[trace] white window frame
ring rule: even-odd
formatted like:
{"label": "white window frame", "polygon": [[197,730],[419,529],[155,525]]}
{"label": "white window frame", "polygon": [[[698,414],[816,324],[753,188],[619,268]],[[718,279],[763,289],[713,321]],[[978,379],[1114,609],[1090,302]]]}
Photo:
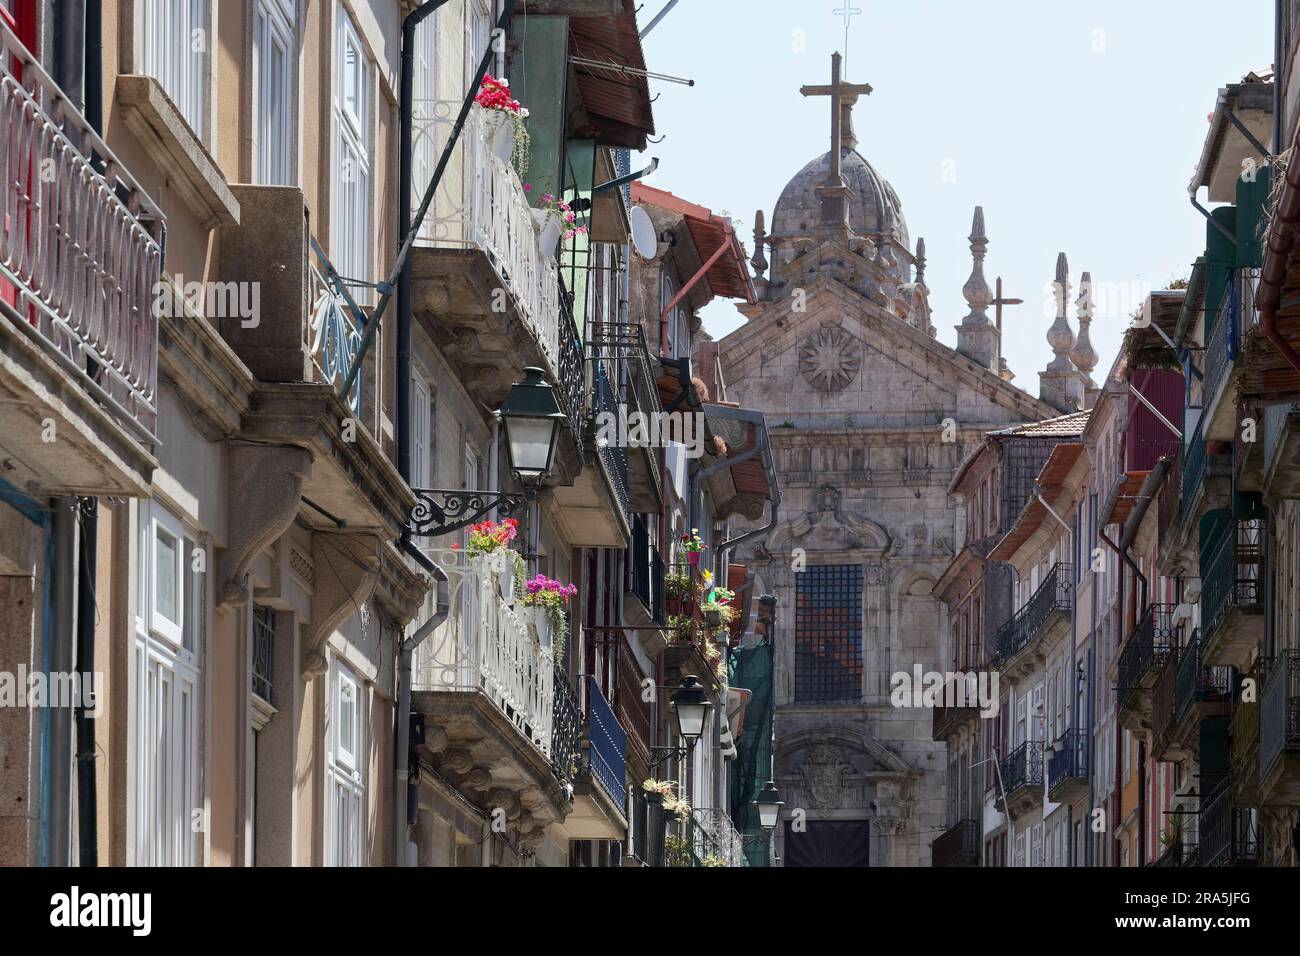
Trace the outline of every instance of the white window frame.
{"label": "white window frame", "polygon": [[[256,0],[253,9],[253,134],[253,168],[255,182],[266,185],[291,185],[296,178],[297,76],[297,0]],[[278,66],[267,57],[276,48],[283,53]],[[279,117],[273,117],[271,105],[278,102],[281,108]]]}
{"label": "white window frame", "polygon": [[[335,70],[333,86],[333,133],[335,158],[332,178],[330,255],[334,268],[344,277],[370,281],[373,264],[370,247],[373,184],[372,179],[373,108],[375,64],[361,40],[360,34],[346,8],[340,3],[337,7]],[[344,92],[348,70],[348,51],[354,51],[357,65],[355,110],[346,100]],[[350,291],[359,304],[368,305],[373,301],[370,289],[355,285]]]}
{"label": "white window frame", "polygon": [[[199,776],[200,663],[205,621],[206,574],[193,569],[193,551],[199,546],[199,535],[189,531],[182,522],[156,502],[143,501],[138,505],[136,532],[138,547],[134,653],[135,685],[133,697],[134,771],[134,863],[143,866],[190,866],[198,862],[201,829],[193,826],[200,811]],[[156,612],[156,535],[161,528],[177,540],[177,606],[180,628]]]}
{"label": "white window frame", "polygon": [[[491,0],[466,0],[465,55],[465,84],[467,91],[476,74],[479,61],[491,40],[491,33],[495,25],[494,21],[495,3]],[[494,62],[489,64],[488,73],[495,76],[497,72]]]}
{"label": "white window frame", "polygon": [[[206,143],[209,88],[209,66],[212,44],[212,11],[208,0],[137,0],[136,12],[141,24],[140,47],[143,72],[157,80],[199,140]],[[202,49],[194,50],[196,43]]]}
{"label": "white window frame", "polygon": [[[328,754],[327,789],[326,866],[365,866],[366,762],[367,747],[365,686],[348,666],[335,659],[330,674],[330,742]],[[345,736],[343,716],[348,695],[351,699],[351,733]]]}

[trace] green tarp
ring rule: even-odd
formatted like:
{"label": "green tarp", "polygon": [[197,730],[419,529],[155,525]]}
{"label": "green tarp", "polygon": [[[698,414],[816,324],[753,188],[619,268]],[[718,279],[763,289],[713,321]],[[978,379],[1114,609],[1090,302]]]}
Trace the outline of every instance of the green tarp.
{"label": "green tarp", "polygon": [[737,754],[732,767],[729,810],[732,821],[745,838],[744,852],[750,866],[769,866],[769,842],[759,824],[757,809],[753,802],[771,774],[774,705],[773,650],[771,645],[765,643],[733,652],[730,668],[730,686],[749,690],[751,695],[746,706],[741,736],[736,742]]}

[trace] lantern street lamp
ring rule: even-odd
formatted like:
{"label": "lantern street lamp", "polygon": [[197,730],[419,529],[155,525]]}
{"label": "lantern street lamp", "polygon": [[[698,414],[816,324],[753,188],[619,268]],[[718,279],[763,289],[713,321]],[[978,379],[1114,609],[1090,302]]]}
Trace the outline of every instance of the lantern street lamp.
{"label": "lantern street lamp", "polygon": [[493,510],[501,520],[522,515],[551,471],[560,433],[567,421],[551,385],[545,380],[543,369],[527,366],[523,381],[513,383],[497,415],[504,429],[509,470],[524,487],[523,493],[466,489],[433,489],[413,488],[417,501],[408,521],[407,535],[435,537],[457,531],[479,520]]}
{"label": "lantern street lamp", "polygon": [[779,820],[781,810],[784,805],[774,781],[768,780],[754,801],[758,809],[760,826],[766,831],[770,832],[775,828]]}
{"label": "lantern street lamp", "polygon": [[703,733],[704,723],[708,712],[713,706],[703,686],[695,675],[687,675],[672,700],[671,708],[676,713],[680,736],[687,740],[688,745],[693,746]]}
{"label": "lantern street lamp", "polygon": [[510,469],[523,484],[540,484],[551,471],[559,434],[567,419],[560,408],[553,389],[545,380],[543,370],[535,367],[527,367],[523,381],[513,384],[498,414],[504,428]]}

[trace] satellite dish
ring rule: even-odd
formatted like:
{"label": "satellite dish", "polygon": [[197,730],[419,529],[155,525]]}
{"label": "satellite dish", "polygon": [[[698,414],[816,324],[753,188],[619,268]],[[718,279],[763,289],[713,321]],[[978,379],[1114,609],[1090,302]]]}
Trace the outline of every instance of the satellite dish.
{"label": "satellite dish", "polygon": [[637,254],[644,259],[651,260],[656,257],[658,249],[658,239],[655,227],[650,217],[643,207],[638,205],[632,207],[630,213],[631,235],[632,244]]}

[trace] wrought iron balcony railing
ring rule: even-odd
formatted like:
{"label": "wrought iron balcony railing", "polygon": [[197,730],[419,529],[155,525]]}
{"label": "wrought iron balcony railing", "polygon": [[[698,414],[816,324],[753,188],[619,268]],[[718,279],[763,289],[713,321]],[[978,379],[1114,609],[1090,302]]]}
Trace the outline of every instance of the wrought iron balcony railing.
{"label": "wrought iron balcony railing", "polygon": [[[1235,785],[1258,780],[1260,731],[1260,703],[1258,699],[1244,700],[1239,688],[1234,688],[1230,730],[1231,775]],[[1240,676],[1253,679],[1257,694],[1261,693],[1272,662],[1270,658],[1259,657],[1250,672]]]}
{"label": "wrought iron balcony railing", "polygon": [[[560,371],[560,296],[559,275],[555,259],[543,254],[528,197],[514,169],[495,155],[482,109],[472,107],[454,151],[452,161],[435,197],[435,205],[423,222],[416,245],[460,249],[480,248],[486,253],[549,360],[552,370]],[[436,152],[443,147],[462,105],[460,100],[416,100],[414,104],[413,147],[418,172],[422,164],[431,172]],[[423,187],[422,182],[413,199],[418,205]]]}
{"label": "wrought iron balcony railing", "polygon": [[1048,756],[1048,782],[1049,792],[1055,792],[1067,781],[1073,779],[1087,779],[1087,737],[1075,727],[1065,731],[1059,739],[1054,743]]}
{"label": "wrought iron balcony railing", "polygon": [[1261,604],[1262,596],[1261,568],[1264,544],[1265,528],[1263,519],[1236,519],[1225,509],[1217,514],[1212,526],[1203,539],[1201,550],[1201,619],[1206,643],[1213,641],[1233,607]]}
{"label": "wrought iron balcony railing", "polygon": [[656,499],[660,494],[661,449],[670,437],[683,441],[684,435],[670,435],[672,419],[663,412],[643,328],[639,323],[597,322],[588,323],[586,343],[589,357],[598,377],[603,375],[612,392],[613,405],[604,399],[591,408],[593,430],[608,437],[611,423],[617,423],[616,443],[624,446],[625,459],[631,450],[644,457],[643,471],[655,489]]}
{"label": "wrought iron balcony railing", "polygon": [[935,839],[932,844],[932,867],[945,867],[967,865],[979,865],[979,821],[972,819],[959,821]]}
{"label": "wrought iron balcony railing", "polygon": [[1231,779],[1224,776],[1203,781],[1206,795],[1201,802],[1198,827],[1199,847],[1198,864],[1202,866],[1239,865],[1254,863],[1257,859],[1258,847],[1254,809],[1233,805]]}
{"label": "wrought iron balcony railing", "polygon": [[615,693],[615,711],[620,724],[626,730],[629,751],[635,751],[643,763],[648,765],[651,760],[651,728],[653,721],[651,702],[644,699],[644,675],[636,661],[625,632],[619,639],[617,668],[617,687]]}
{"label": "wrought iron balcony railing", "polygon": [[1044,782],[1044,747],[1042,741],[1026,741],[1014,749],[1001,763],[1002,784],[1008,796],[1023,787],[1041,787]]}
{"label": "wrought iron balcony railing", "polygon": [[1169,743],[1168,735],[1174,728],[1178,719],[1178,679],[1182,650],[1175,644],[1170,649],[1160,666],[1152,688],[1151,702],[1152,706],[1151,725],[1153,746],[1158,757],[1163,751],[1163,746]]}
{"label": "wrought iron balcony railing", "polygon": [[1177,665],[1176,692],[1176,719],[1180,723],[1187,718],[1193,707],[1198,701],[1219,700],[1226,698],[1230,690],[1231,669],[1227,667],[1202,667],[1200,630],[1196,629],[1181,652]]}
{"label": "wrought iron balcony railing", "polygon": [[632,522],[632,534],[626,562],[627,590],[638,598],[649,613],[653,623],[665,623],[664,564],[657,548],[651,544],[645,515],[634,515]]}
{"label": "wrought iron balcony railing", "polygon": [[1196,844],[1185,840],[1178,840],[1168,843],[1159,858],[1148,865],[1158,867],[1178,867],[1195,866],[1198,858],[1198,849]]}
{"label": "wrought iron balcony railing", "polygon": [[1236,282],[1230,281],[1219,316],[1219,320],[1207,332],[1204,355],[1203,392],[1207,405],[1214,399],[1228,374],[1239,351],[1240,331],[1239,311],[1237,307]]}
{"label": "wrought iron balcony railing", "polygon": [[152,436],[156,423],[158,319],[153,308],[162,274],[162,252],[159,241],[163,217],[154,203],[0,17],[0,286],[12,285],[12,295],[0,295],[0,311],[53,358],[91,394],[110,405],[141,437]]}
{"label": "wrought iron balcony railing", "polygon": [[1003,663],[1030,643],[1053,612],[1058,611],[1068,612],[1073,606],[1074,588],[1072,569],[1068,564],[1056,563],[1031,597],[1012,618],[1000,627],[997,634],[998,659]]}
{"label": "wrought iron balcony railing", "polygon": [[1284,754],[1300,751],[1300,651],[1290,649],[1281,652],[1274,660],[1266,677],[1260,703],[1259,764],[1261,781],[1269,774],[1275,764]]}
{"label": "wrought iron balcony railing", "polygon": [[589,676],[587,680],[587,703],[586,724],[588,744],[587,761],[593,776],[601,785],[617,807],[623,808],[626,797],[626,770],[627,734],[616,718],[596,679]]}
{"label": "wrought iron balcony railing", "polygon": [[1202,417],[1184,445],[1182,457],[1180,516],[1185,516],[1195,500],[1197,490],[1204,481],[1208,462],[1206,445],[1203,435],[1203,417]]}
{"label": "wrought iron balcony railing", "polygon": [[687,840],[690,846],[691,866],[712,866],[740,867],[747,866],[748,862],[744,852],[744,838],[735,826],[726,810],[705,808],[692,810]]}
{"label": "wrought iron balcony railing", "polygon": [[460,550],[439,552],[438,563],[448,575],[454,619],[417,647],[413,668],[412,689],[417,692],[481,692],[535,748],[548,758],[552,757],[555,675],[553,646],[541,644],[501,594],[511,586],[503,580],[507,572],[499,572],[488,557],[469,558]]}
{"label": "wrought iron balcony railing", "polygon": [[275,704],[272,697],[274,678],[273,671],[276,609],[267,606],[255,605],[253,613],[252,638],[252,690],[268,704]]}
{"label": "wrought iron balcony railing", "polygon": [[1176,643],[1178,628],[1173,622],[1174,604],[1158,604],[1148,606],[1124,646],[1119,660],[1117,704],[1121,707],[1127,706],[1134,695],[1149,685],[1157,667],[1161,666]]}
{"label": "wrought iron balcony railing", "polygon": [[[620,442],[596,441],[596,448],[626,521],[630,525],[632,517],[629,498],[629,488],[630,480],[628,447]],[[609,415],[617,417],[619,410],[618,398],[603,364],[596,362],[593,377],[593,416]]]}
{"label": "wrought iron balcony railing", "polygon": [[551,754],[553,772],[559,780],[572,782],[581,766],[582,757],[581,746],[581,733],[582,717],[580,701],[566,674],[557,663],[554,676],[554,699]]}
{"label": "wrought iron balcony railing", "polygon": [[576,444],[579,455],[583,451],[585,439],[583,423],[583,415],[586,404],[586,372],[583,356],[583,346],[573,313],[571,293],[561,287],[559,303],[560,309],[557,344],[558,358],[557,374],[559,382],[558,396],[562,408],[570,424],[569,430],[571,438]]}

